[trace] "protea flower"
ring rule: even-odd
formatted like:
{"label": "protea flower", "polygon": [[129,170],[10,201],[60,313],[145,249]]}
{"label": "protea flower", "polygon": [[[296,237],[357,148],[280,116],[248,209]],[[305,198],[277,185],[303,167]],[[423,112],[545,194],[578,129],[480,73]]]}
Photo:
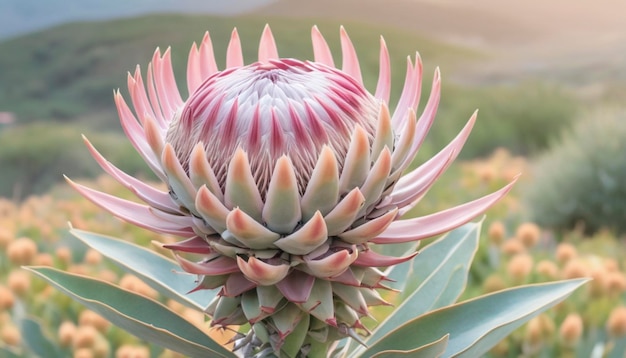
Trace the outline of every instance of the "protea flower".
{"label": "protea flower", "polygon": [[[342,67],[336,68],[329,48],[316,26],[312,30],[314,62],[279,57],[271,31],[266,27],[260,41],[258,61],[245,66],[237,31],[233,31],[227,54],[225,71],[217,69],[208,32],[199,47],[192,45],[187,68],[188,99],[183,101],[175,83],[169,49],[162,55],[157,49],[147,71],[147,86],[138,70],[127,78],[134,114],[118,91],[114,95],[122,126],[137,151],[169,189],[166,193],[126,174],[107,161],[85,140],[99,165],[143,201],[145,205],[121,199],[72,183],[84,196],[121,219],[158,233],[173,234],[187,239],[169,246],[185,271],[199,276],[197,289],[222,288],[214,302],[207,303],[213,326],[251,324],[253,329],[238,343],[248,353],[268,349],[278,352],[287,340],[302,347],[302,352],[365,329],[359,318],[368,315],[368,306],[387,304],[375,289],[385,288],[383,269],[415,257],[389,257],[376,252],[379,245],[409,242],[437,235],[464,224],[490,207],[510,189],[511,184],[478,200],[423,217],[400,220],[418,202],[459,153],[475,121],[475,114],[452,142],[424,164],[402,176],[416,154],[435,117],[440,95],[440,73],[435,71],[431,95],[418,121],[415,114],[420,96],[422,69],[420,57],[408,58],[405,85],[393,115],[389,110],[390,80],[389,56],[384,41],[380,40],[380,68],[378,84],[373,95],[364,88],[356,53],[346,32],[341,28]],[[196,263],[180,253],[200,254],[203,258]]]}

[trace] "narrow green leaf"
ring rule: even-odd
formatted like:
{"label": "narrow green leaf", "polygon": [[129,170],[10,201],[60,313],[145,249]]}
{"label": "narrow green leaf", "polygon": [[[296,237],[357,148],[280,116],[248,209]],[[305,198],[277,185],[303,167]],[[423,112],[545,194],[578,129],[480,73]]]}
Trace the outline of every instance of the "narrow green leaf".
{"label": "narrow green leaf", "polygon": [[377,353],[371,358],[437,358],[441,356],[445,351],[449,340],[449,335],[445,335],[438,340],[420,347],[416,348],[412,350],[403,351],[395,350],[390,350]]}
{"label": "narrow green leaf", "polygon": [[46,280],[61,291],[92,310],[103,316],[117,326],[145,340],[192,357],[235,357],[235,355],[224,348],[199,329],[160,303],[128,291],[106,282],[78,275],[68,273],[48,267],[27,267],[32,271]]}
{"label": "narrow green leaf", "polygon": [[417,257],[412,260],[412,266],[411,273],[407,278],[407,282],[403,292],[409,294],[413,292],[426,281],[432,278],[437,270],[441,269],[446,264],[459,264],[471,263],[478,248],[480,231],[482,226],[482,220],[476,223],[471,222],[449,232],[422,249]]}
{"label": "narrow green leaf", "polygon": [[[466,284],[468,272],[473,258],[478,246],[480,224],[472,223],[466,225],[451,232],[429,245],[414,259],[412,272],[405,278],[410,282],[405,289],[414,289],[385,320],[375,328],[371,336],[367,338],[366,343],[375,342],[400,325],[431,310],[449,305],[455,302],[464,289]],[[355,352],[364,350],[355,346]],[[419,286],[412,282],[417,281]]]}
{"label": "narrow green leaf", "polygon": [[363,352],[362,356],[370,356],[386,350],[409,350],[433,341],[446,334],[450,335],[447,348],[444,357],[478,357],[485,353],[514,330],[535,316],[558,303],[587,281],[587,279],[577,279],[543,284],[530,285],[509,289],[480,297],[433,311],[407,322],[373,344]]}
{"label": "narrow green leaf", "polygon": [[216,296],[217,290],[200,290],[190,293],[188,292],[197,286],[196,276],[181,272],[180,266],[175,262],[153,251],[129,242],[106,236],[72,228],[71,233],[86,244],[115,262],[127,271],[136,275],[153,288],[164,295],[192,308],[203,310]]}
{"label": "narrow green leaf", "polygon": [[39,323],[31,318],[25,318],[20,321],[20,328],[24,343],[27,348],[38,356],[51,358],[58,357],[62,357],[63,355],[53,343],[45,336]]}

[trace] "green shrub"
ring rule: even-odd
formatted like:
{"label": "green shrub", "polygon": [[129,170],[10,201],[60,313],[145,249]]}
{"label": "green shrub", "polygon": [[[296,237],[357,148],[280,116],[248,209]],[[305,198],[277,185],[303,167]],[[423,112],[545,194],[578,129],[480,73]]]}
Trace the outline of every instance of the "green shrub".
{"label": "green shrub", "polygon": [[626,111],[606,111],[592,114],[577,123],[571,131],[565,133],[558,144],[545,154],[538,158],[534,166],[534,178],[526,194],[526,199],[534,220],[542,225],[559,229],[583,225],[586,232],[592,232],[602,228],[612,229],[626,234]]}
{"label": "green shrub", "polygon": [[466,158],[485,157],[499,147],[507,148],[512,154],[519,155],[535,154],[547,148],[550,142],[565,128],[569,127],[578,107],[576,98],[560,87],[538,82],[519,83],[521,84],[477,87],[456,87],[447,83],[443,85],[441,102],[436,124],[432,128],[426,144],[441,149],[460,129],[475,110],[479,108],[478,119],[470,137],[460,156]]}
{"label": "green shrub", "polygon": [[[0,133],[0,196],[9,197],[18,200],[32,194],[40,194],[45,192],[52,186],[62,181],[64,174],[74,178],[94,178],[103,172],[91,157],[81,140],[81,131],[73,126],[55,123],[40,123],[4,129]],[[90,139],[99,150],[109,158],[115,159],[117,164],[124,170],[130,173],[147,173],[146,166],[123,135],[115,133],[103,133],[105,134],[89,135]]]}

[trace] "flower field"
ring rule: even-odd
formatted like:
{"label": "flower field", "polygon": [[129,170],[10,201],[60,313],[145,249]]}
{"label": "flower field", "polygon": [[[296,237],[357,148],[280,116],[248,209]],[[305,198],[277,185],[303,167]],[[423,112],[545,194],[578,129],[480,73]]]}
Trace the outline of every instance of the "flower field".
{"label": "flower field", "polygon": [[[563,303],[537,317],[496,346],[489,354],[494,357],[516,357],[522,355],[532,357],[587,357],[594,351],[609,357],[612,350],[623,351],[626,334],[626,308],[623,299],[626,288],[626,250],[618,238],[606,230],[589,237],[576,230],[561,234],[551,232],[526,221],[520,192],[533,175],[525,159],[511,156],[506,150],[498,150],[489,159],[461,162],[454,166],[431,191],[418,208],[420,213],[432,212],[466,198],[448,197],[450,191],[466,193],[469,198],[501,185],[519,172],[525,173],[519,186],[487,213],[464,299],[521,284],[589,276],[594,279]],[[136,277],[117,269],[97,252],[88,248],[68,234],[68,222],[75,228],[105,233],[147,246],[153,241],[165,243],[174,241],[173,237],[155,235],[115,219],[64,186],[58,186],[47,195],[30,197],[18,206],[6,200],[0,202],[0,335],[2,353],[8,356],[18,356],[43,349],[52,349],[61,356],[89,357],[176,357],[180,355],[140,341],[72,300],[23,269],[22,265],[51,266],[113,282],[126,289],[160,301],[225,344],[233,333],[210,329],[202,314],[165,298]],[[112,179],[102,176],[94,183],[88,183],[121,196],[130,196]],[[32,324],[30,335],[18,328],[24,318]],[[374,310],[374,316],[383,315],[387,307]],[[393,294],[387,297],[393,303]]]}
{"label": "flower field", "polygon": [[[0,356],[13,357],[319,357],[334,358],[418,356],[439,357],[623,357],[626,353],[626,161],[626,110],[610,87],[595,91],[542,79],[514,83],[466,82],[461,78],[443,80],[438,66],[431,72],[419,53],[406,58],[406,74],[393,70],[397,51],[417,40],[392,31],[389,46],[381,36],[376,52],[356,52],[366,33],[358,30],[354,44],[342,25],[337,39],[327,43],[316,24],[310,31],[313,56],[305,56],[287,20],[278,24],[289,51],[301,52],[296,56],[283,53],[267,23],[259,39],[250,40],[252,26],[236,29],[215,45],[209,32],[191,46],[184,77],[180,53],[158,47],[148,65],[127,73],[126,88],[114,91],[113,99],[126,139],[100,120],[111,115],[98,94],[114,77],[99,82],[77,71],[38,65],[52,76],[41,83],[58,84],[60,97],[38,107],[17,105],[15,114],[27,121],[0,127],[0,162],[6,170],[0,178],[0,268]],[[140,20],[98,24],[112,30],[73,40],[62,54],[49,53],[64,66],[63,55],[78,58],[98,77],[119,64],[111,49],[134,43]],[[462,72],[461,58],[478,62],[498,55],[425,41],[425,50],[442,54],[442,64]],[[46,63],[37,47],[17,46],[6,64],[25,56]],[[77,24],[44,33],[40,39],[50,46]],[[59,112],[55,107],[65,100],[81,104],[73,109]],[[60,122],[36,123],[38,109]],[[94,103],[78,101],[75,91],[98,98]],[[157,17],[180,25],[184,17]],[[86,40],[96,49],[92,54],[79,44]],[[258,56],[248,50],[250,41],[258,43]],[[24,93],[38,96],[29,84]],[[180,43],[183,32],[168,41]]]}

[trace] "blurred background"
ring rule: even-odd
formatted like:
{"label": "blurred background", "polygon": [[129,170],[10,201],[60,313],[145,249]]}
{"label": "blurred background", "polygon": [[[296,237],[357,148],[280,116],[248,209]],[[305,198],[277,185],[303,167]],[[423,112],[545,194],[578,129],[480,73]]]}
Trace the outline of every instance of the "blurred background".
{"label": "blurred background", "polygon": [[[339,26],[344,24],[358,52],[366,86],[373,92],[378,75],[378,36],[383,35],[390,51],[392,68],[392,108],[402,88],[407,55],[421,54],[425,71],[422,107],[428,95],[433,71],[440,66],[444,80],[439,114],[415,164],[424,161],[448,143],[478,107],[479,119],[459,161],[440,181],[413,214],[424,214],[470,200],[498,188],[521,172],[522,178],[508,199],[488,213],[481,247],[468,290],[467,297],[516,284],[582,276],[596,276],[596,283],[562,311],[555,311],[517,333],[493,355],[584,356],[600,343],[609,351],[611,332],[608,325],[613,311],[623,306],[626,218],[626,3],[622,0],[527,0],[519,3],[494,0],[146,0],[124,1],[67,0],[63,1],[0,0],[0,198],[0,256],[3,260],[0,287],[11,287],[9,277],[20,264],[42,262],[89,271],[102,262],[67,238],[65,221],[71,220],[75,226],[128,238],[144,244],[155,238],[109,218],[67,189],[61,175],[93,181],[95,186],[121,190],[105,178],[81,142],[84,133],[111,162],[128,172],[149,180],[155,179],[122,134],[111,94],[117,87],[126,95],[126,75],[139,63],[143,74],[156,47],[171,48],[177,80],[183,90],[187,55],[192,42],[200,42],[205,31],[210,31],[219,67],[223,68],[226,48],[233,26],[238,28],[247,62],[254,61],[263,25],[270,23],[282,57],[312,58],[310,28],[317,25],[339,58]],[[568,341],[561,328],[573,312],[581,317],[582,332],[574,343]],[[35,243],[33,255],[10,257],[8,248],[23,238]],[[80,309],[62,301],[69,317],[56,317],[56,323],[66,319],[78,324]],[[127,339],[107,336],[113,350]],[[12,315],[4,314],[0,324],[9,328]],[[39,310],[48,303],[23,299]],[[622,327],[626,334],[626,312],[624,308]],[[0,335],[5,345],[10,334]],[[111,334],[107,325],[100,334]],[[123,274],[113,272],[114,282]]]}

